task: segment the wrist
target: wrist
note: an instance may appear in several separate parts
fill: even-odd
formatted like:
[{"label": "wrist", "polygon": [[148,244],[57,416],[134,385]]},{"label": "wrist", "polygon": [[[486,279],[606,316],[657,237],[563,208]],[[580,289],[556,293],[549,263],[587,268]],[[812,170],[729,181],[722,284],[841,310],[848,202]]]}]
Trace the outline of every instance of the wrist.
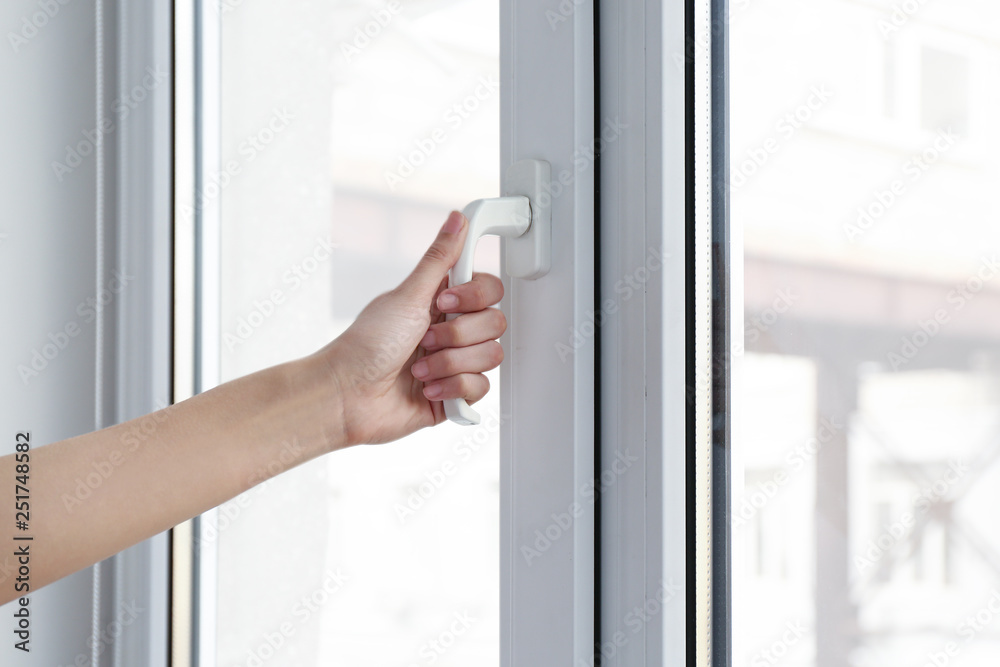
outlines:
[{"label": "wrist", "polygon": [[347,384],[344,379],[342,364],[338,363],[337,353],[329,346],[319,352],[290,363],[295,367],[295,373],[300,392],[313,410],[310,421],[318,426],[326,451],[330,452],[347,447],[357,442],[352,438],[347,405]]}]

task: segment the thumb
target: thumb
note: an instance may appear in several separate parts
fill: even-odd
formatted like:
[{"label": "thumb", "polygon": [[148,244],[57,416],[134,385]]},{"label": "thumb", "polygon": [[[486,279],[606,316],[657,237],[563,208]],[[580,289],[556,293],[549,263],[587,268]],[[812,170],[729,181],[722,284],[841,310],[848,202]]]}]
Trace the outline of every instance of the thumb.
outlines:
[{"label": "thumb", "polygon": [[457,211],[452,211],[435,240],[425,253],[413,271],[403,284],[404,289],[413,290],[430,301],[436,293],[444,278],[460,256],[467,233],[468,225],[464,215]]}]

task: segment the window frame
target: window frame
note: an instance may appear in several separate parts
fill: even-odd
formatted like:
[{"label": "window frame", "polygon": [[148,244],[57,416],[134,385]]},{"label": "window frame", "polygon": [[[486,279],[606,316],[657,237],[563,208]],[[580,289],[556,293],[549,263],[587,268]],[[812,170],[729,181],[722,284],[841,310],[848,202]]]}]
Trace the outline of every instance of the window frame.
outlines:
[{"label": "window frame", "polygon": [[[212,175],[221,171],[221,30],[222,4],[213,0],[190,0],[174,3],[174,41],[176,72],[174,196],[175,289],[174,300],[174,402],[181,401],[220,384],[221,327],[220,316],[221,282],[220,264],[221,218],[218,197],[205,196]],[[217,555],[217,507],[172,529],[171,667],[213,667],[216,663]]]},{"label": "window frame", "polygon": [[[713,442],[713,396],[721,396],[713,381],[713,307],[712,271],[719,259],[712,235],[726,219],[724,193],[714,188],[726,157],[724,136],[718,134],[719,113],[725,112],[726,2],[695,0],[650,3],[627,1],[601,4],[601,115],[622,117],[630,128],[622,141],[608,144],[601,157],[601,294],[618,312],[601,327],[601,461],[606,466],[631,447],[638,453],[637,466],[602,494],[600,526],[601,630],[598,651],[621,667],[728,664],[728,589],[713,592],[713,579],[725,584],[728,565],[714,553],[713,515],[727,499],[725,476],[716,484],[715,466],[727,467],[726,438]],[[640,297],[614,304],[623,282],[646,265],[650,252],[663,252],[662,269],[649,271]],[[646,608],[645,618],[634,610]]]},{"label": "window frame", "polygon": [[[501,11],[501,170],[524,157],[549,160],[555,181],[562,172],[572,173],[561,196],[553,194],[553,270],[537,282],[504,278],[509,329],[502,340],[507,360],[501,369],[501,411],[507,422],[501,430],[501,664],[598,664],[603,649],[615,651],[614,664],[629,667],[674,664],[729,665],[728,560],[713,551],[713,543],[728,548],[728,521],[713,533],[712,514],[728,506],[728,475],[712,476],[728,469],[728,436],[712,438],[712,398],[728,385],[712,386],[713,314],[728,313],[727,302],[713,302],[714,234],[727,233],[726,192],[712,185],[726,182],[726,131],[719,128],[726,112],[725,0],[669,0],[665,2],[578,3],[568,11],[522,0],[502,0]],[[193,125],[178,125],[178,147],[188,140],[197,147],[178,178],[177,207],[190,204],[218,154],[218,63],[220,15],[198,1],[178,4],[178,58],[188,70],[187,90],[177,96]],[[177,376],[194,394],[218,381],[218,346],[210,308],[219,288],[209,262],[218,253],[218,209],[209,205],[198,210],[195,229],[178,229],[178,244],[187,248],[186,276],[178,279],[179,300],[189,312],[177,315],[184,362],[194,364]],[[214,666],[212,551],[192,547],[213,516],[175,529],[175,609],[191,613],[191,626],[175,614],[174,665]],[[647,270],[649,277],[577,346],[566,338],[614,299],[623,277],[646,265],[651,251],[660,253],[660,269]],[[522,548],[570,507],[580,512],[533,564],[526,561]],[[655,603],[660,607],[621,645],[620,628],[634,610]],[[573,172],[573,157],[585,146],[597,145],[588,168]],[[597,142],[607,122],[619,119],[626,128],[618,138]],[[635,451],[639,460],[619,475],[612,466]],[[595,489],[603,471],[614,470],[617,482]],[[559,362],[559,344],[573,349],[569,363]]]},{"label": "window frame", "polygon": [[[566,337],[595,305],[595,241],[596,156],[583,158],[589,163],[580,171],[573,167],[581,148],[593,144],[595,97],[595,19],[593,3],[578,3],[569,14],[524,0],[501,1],[501,174],[515,161],[528,158],[548,160],[553,178],[552,201],[552,269],[537,281],[504,278],[505,294],[501,307],[510,323],[502,341],[507,361],[501,368],[501,413],[510,419],[501,432],[501,666],[536,664],[567,665],[590,664],[595,642],[595,504],[586,491],[594,478],[595,444],[595,338],[585,336],[578,346]],[[560,362],[559,345],[574,348]],[[559,535],[550,544],[535,535]],[[570,515],[568,522],[558,522],[554,517]]]}]

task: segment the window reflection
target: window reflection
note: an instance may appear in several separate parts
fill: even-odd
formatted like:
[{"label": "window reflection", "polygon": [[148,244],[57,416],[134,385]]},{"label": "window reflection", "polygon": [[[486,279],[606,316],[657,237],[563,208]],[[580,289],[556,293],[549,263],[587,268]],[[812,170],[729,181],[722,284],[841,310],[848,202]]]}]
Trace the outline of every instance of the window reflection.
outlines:
[{"label": "window reflection", "polygon": [[[367,301],[398,284],[410,271],[451,210],[475,199],[499,194],[498,14],[496,4],[475,2],[293,2],[235,4],[223,13],[223,158],[239,156],[239,146],[276,109],[286,109],[294,119],[244,168],[223,193],[223,332],[231,332],[276,288],[283,294],[275,317],[257,318],[252,334],[223,349],[223,380],[312,351],[347,327]],[[490,374],[494,389],[478,407],[485,425],[474,429],[444,425],[390,445],[357,448],[328,456],[277,477],[220,509],[226,525],[219,533],[218,664],[278,666],[494,665],[499,663],[499,480],[497,446],[498,376]],[[500,266],[497,243],[482,242],[476,269],[496,272]],[[323,261],[309,260],[317,246],[324,248]]]},{"label": "window reflection", "polygon": [[[1000,658],[1000,626],[989,600],[1000,585],[1000,529],[993,517],[1000,471],[1000,280],[997,260],[996,131],[989,119],[1000,111],[996,80],[1000,65],[1000,8],[986,1],[931,3],[796,3],[789,0],[760,0],[734,8],[732,22],[732,221],[745,258],[742,280],[745,353],[736,362],[738,418],[735,434],[741,474],[734,490],[735,601],[734,626],[738,665],[992,665]],[[782,123],[806,105],[810,112],[794,133],[781,132]],[[822,103],[807,104],[817,86],[830,92]]]}]

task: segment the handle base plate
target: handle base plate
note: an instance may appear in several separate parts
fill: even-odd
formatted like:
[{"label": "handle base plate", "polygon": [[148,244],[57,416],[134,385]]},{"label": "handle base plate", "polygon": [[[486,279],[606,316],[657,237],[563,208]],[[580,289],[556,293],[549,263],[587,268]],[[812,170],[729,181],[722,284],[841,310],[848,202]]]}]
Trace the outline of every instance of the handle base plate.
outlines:
[{"label": "handle base plate", "polygon": [[552,196],[550,192],[550,163],[541,160],[527,159],[513,163],[505,173],[502,196],[522,195],[528,197],[531,210],[531,222],[527,231],[519,237],[505,239],[506,271],[510,277],[534,280],[547,274],[551,266],[551,214]]}]

